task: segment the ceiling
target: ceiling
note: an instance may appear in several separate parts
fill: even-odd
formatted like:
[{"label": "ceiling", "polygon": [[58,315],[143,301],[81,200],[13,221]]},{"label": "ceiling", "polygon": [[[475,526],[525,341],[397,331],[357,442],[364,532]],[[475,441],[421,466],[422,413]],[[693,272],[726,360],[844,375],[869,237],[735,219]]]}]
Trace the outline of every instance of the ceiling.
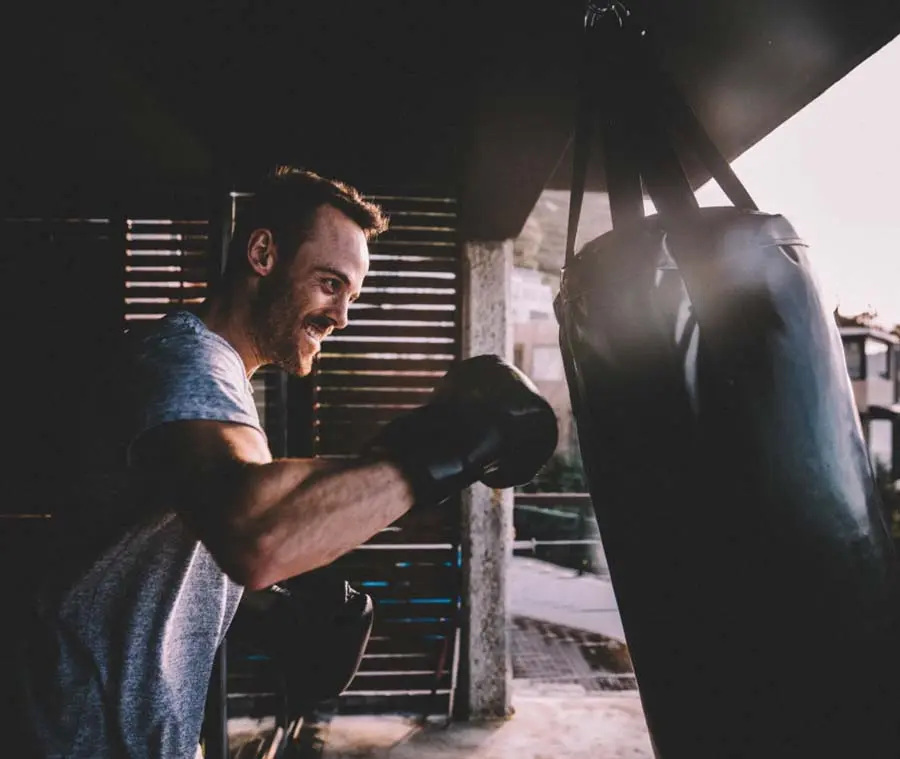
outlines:
[{"label": "ceiling", "polygon": [[[29,5],[0,54],[7,108],[3,192],[7,210],[38,212],[52,204],[136,205],[148,197],[185,198],[249,186],[253,177],[276,162],[292,162],[355,183],[365,192],[392,191],[450,194],[462,200],[464,234],[471,239],[498,239],[517,235],[543,187],[567,189],[575,98],[574,78],[584,8],[581,0],[534,0],[530,4],[468,0],[281,2],[161,2],[139,6],[102,0],[47,10]],[[651,23],[665,63],[721,150],[732,160],[900,32],[900,4],[893,0],[681,0],[631,0],[629,7]],[[590,189],[602,189],[602,171],[591,174]]]}]

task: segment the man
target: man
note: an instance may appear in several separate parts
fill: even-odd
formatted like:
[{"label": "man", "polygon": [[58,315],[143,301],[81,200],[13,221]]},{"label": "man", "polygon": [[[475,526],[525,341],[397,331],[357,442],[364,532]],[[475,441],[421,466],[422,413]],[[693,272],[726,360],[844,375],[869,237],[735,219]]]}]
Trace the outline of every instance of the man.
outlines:
[{"label": "man", "polygon": [[526,378],[492,356],[463,362],[444,379],[431,404],[390,424],[358,461],[341,464],[318,460],[272,459],[256,413],[249,378],[262,365],[272,363],[299,376],[309,373],[324,338],[347,325],[349,305],[358,297],[369,266],[367,240],[387,227],[382,212],[351,188],[307,172],[283,168],[258,191],[238,217],[222,282],[196,314],[182,311],[162,319],[147,334],[133,335],[110,372],[98,372],[99,399],[107,411],[86,418],[87,440],[73,451],[72,509],[58,517],[64,538],[55,565],[22,623],[24,634],[19,657],[23,720],[38,757],[192,757],[197,751],[206,690],[214,655],[229,626],[243,589],[260,589],[324,565],[361,544],[417,504],[432,507],[478,479],[503,487],[530,478],[551,454],[556,441],[556,419]]}]

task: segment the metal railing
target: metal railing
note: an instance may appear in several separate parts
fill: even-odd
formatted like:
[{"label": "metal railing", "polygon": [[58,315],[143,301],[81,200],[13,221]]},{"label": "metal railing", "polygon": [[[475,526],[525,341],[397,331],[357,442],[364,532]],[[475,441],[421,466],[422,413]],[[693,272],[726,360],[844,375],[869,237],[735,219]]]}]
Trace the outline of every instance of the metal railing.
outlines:
[{"label": "metal railing", "polygon": [[512,550],[518,555],[527,554],[562,566],[603,575],[607,574],[606,560],[590,496],[586,493],[515,493],[514,516],[515,536]]}]

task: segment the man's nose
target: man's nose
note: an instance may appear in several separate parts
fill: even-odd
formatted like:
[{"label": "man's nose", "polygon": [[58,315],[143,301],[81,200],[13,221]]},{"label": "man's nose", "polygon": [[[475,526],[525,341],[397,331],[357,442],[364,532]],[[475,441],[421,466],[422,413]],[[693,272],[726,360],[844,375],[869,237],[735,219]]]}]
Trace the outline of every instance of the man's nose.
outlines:
[{"label": "man's nose", "polygon": [[349,298],[345,297],[341,297],[335,304],[328,314],[334,323],[334,330],[344,329],[348,323]]}]

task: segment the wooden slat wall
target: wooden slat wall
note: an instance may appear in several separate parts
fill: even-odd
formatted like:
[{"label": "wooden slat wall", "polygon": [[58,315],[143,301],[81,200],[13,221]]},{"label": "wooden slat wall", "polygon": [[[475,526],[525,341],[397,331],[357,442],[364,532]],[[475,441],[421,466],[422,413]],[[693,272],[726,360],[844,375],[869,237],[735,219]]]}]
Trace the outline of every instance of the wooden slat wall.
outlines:
[{"label": "wooden slat wall", "polygon": [[[392,219],[389,230],[370,245],[371,265],[359,301],[352,307],[349,326],[324,344],[316,375],[316,449],[320,455],[343,455],[357,452],[385,422],[426,402],[430,390],[460,354],[460,260],[457,238],[457,206],[453,200],[388,196],[376,198]],[[429,714],[450,714],[457,659],[460,568],[458,503],[453,503],[431,513],[409,515],[334,565],[357,587],[373,596],[376,604],[376,623],[360,670],[341,699],[342,712],[377,710]]]},{"label": "wooden slat wall", "polygon": [[153,320],[182,307],[195,307],[204,301],[210,281],[214,279],[219,260],[209,249],[209,221],[204,219],[129,219],[127,223],[124,302],[126,322]]},{"label": "wooden slat wall", "polygon": [[[434,384],[460,355],[459,259],[456,241],[456,205],[453,200],[383,196],[378,199],[392,218],[391,230],[370,246],[372,265],[360,301],[352,307],[350,327],[327,340],[312,382],[313,392],[292,396],[308,404],[312,394],[315,405],[312,414],[284,408],[284,388],[279,371],[267,368],[253,377],[257,406],[268,433],[276,440],[309,438],[309,453],[336,458],[356,454],[384,422],[423,403]],[[53,331],[62,340],[75,312],[89,315],[108,332],[158,318],[175,309],[200,304],[219,268],[219,250],[211,251],[210,223],[202,218],[175,217],[131,218],[70,221],[37,219],[4,223],[4,284],[19,297],[8,301],[10,325],[24,312],[37,290],[66,305],[56,311]],[[410,515],[334,564],[333,569],[376,600],[376,625],[359,673],[341,700],[341,712],[450,714],[457,661],[460,570],[458,502],[432,512]],[[229,714],[274,712],[281,698],[260,667],[230,661]],[[13,265],[13,251],[30,250],[33,258],[47,263],[36,271],[24,265]],[[295,419],[311,419],[310,431],[284,429]],[[4,510],[22,510],[21,502],[5,501]],[[21,301],[22,309],[9,307]]]},{"label": "wooden slat wall", "polygon": [[456,237],[457,214],[455,202],[447,200],[390,197],[375,198],[391,216],[390,230],[370,245],[371,265],[359,300],[351,309],[349,326],[326,341],[317,369],[316,452],[323,456],[357,453],[384,422],[425,402],[428,392],[459,355],[459,298],[460,265]]}]

